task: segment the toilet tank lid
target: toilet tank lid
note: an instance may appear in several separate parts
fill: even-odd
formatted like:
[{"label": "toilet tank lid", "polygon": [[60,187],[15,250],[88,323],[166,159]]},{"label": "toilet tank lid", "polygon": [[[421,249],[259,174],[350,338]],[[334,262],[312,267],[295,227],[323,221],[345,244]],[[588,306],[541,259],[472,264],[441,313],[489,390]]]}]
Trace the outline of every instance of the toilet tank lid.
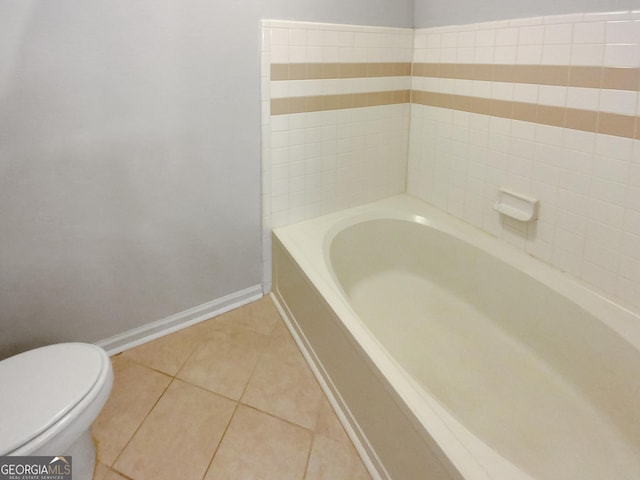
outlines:
[{"label": "toilet tank lid", "polygon": [[82,343],[62,343],[34,349],[0,361],[0,410],[3,418],[0,422],[0,455],[5,455],[23,445],[49,428],[73,409],[92,389],[107,366],[108,358],[102,349],[94,345]]}]

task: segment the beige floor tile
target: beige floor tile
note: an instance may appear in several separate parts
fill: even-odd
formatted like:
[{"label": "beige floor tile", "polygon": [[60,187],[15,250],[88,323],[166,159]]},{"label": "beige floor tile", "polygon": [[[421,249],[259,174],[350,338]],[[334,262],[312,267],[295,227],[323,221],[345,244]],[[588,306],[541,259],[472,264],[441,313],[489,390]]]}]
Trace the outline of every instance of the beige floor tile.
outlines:
[{"label": "beige floor tile", "polygon": [[200,337],[191,329],[187,328],[157,339],[123,352],[122,356],[126,357],[151,368],[161,371],[170,375],[174,376],[194,350],[200,345],[201,341]]},{"label": "beige floor tile", "polygon": [[350,480],[363,479],[370,480],[370,476],[354,446],[328,400],[323,396],[319,409],[315,430],[314,443],[305,480]]},{"label": "beige floor tile", "polygon": [[112,470],[108,467],[104,465],[99,463],[96,467],[94,473],[93,480],[128,480],[123,476],[118,473]]},{"label": "beige floor tile", "polygon": [[288,328],[283,319],[279,318],[281,319],[273,326],[271,333],[271,337],[274,338],[289,341],[291,341],[295,343]]},{"label": "beige floor tile", "polygon": [[313,441],[313,445],[306,473],[305,480],[372,480],[355,449],[352,445],[346,445],[344,442],[336,441],[323,435],[316,434]]},{"label": "beige floor tile", "polygon": [[[115,381],[110,399],[91,429],[96,440],[99,460],[93,480],[201,480],[206,471],[206,480],[326,480],[371,480],[365,468],[269,297],[258,301],[131,350],[113,358]],[[174,382],[160,371],[179,377]],[[233,402],[240,397],[248,406]]]},{"label": "beige floor tile", "polygon": [[110,470],[105,477],[104,480],[128,480],[128,479],[117,472]]},{"label": "beige floor tile", "polygon": [[189,359],[178,374],[179,378],[191,383],[236,400],[240,398],[245,388],[262,352],[269,340],[267,336],[231,323],[219,325],[218,330],[212,331],[208,341],[204,342]]},{"label": "beige floor tile", "polygon": [[315,430],[315,434],[320,434],[339,442],[349,445],[352,444],[337,416],[326,397],[323,394],[318,411],[318,415]]},{"label": "beige floor tile", "polygon": [[112,362],[114,370],[114,384],[109,398],[103,409],[92,425],[91,430],[97,445],[97,456],[99,461],[110,467],[125,446],[171,381],[170,377],[135,363],[120,355],[112,358]]},{"label": "beige floor tile", "polygon": [[202,342],[217,336],[221,326],[232,325],[241,326],[264,335],[269,335],[275,324],[282,321],[270,298],[266,296],[261,299],[213,318],[174,333],[149,342],[126,351],[122,355],[135,361],[173,376],[178,372],[188,358]]},{"label": "beige floor tile", "polygon": [[242,398],[242,402],[249,405],[302,426],[314,430],[318,411],[323,394],[305,360],[291,337],[283,334],[272,338],[273,342],[265,351],[252,377]]},{"label": "beige floor tile", "polygon": [[97,462],[94,469],[94,473],[92,479],[93,480],[104,480],[106,475],[110,472],[109,468],[103,464],[99,462]]},{"label": "beige floor tile", "polygon": [[[221,324],[226,323],[219,320],[224,314],[217,316],[196,324],[190,327],[188,327],[188,331],[193,334],[202,341],[205,341],[220,328]],[[242,309],[243,307],[239,307]]]},{"label": "beige floor tile", "polygon": [[288,480],[302,480],[311,444],[312,435],[309,431],[248,407],[240,405],[234,417],[204,480],[263,480],[267,479]]},{"label": "beige floor tile", "polygon": [[269,335],[276,324],[281,322],[281,318],[269,296],[267,295],[256,301],[248,304],[240,308],[229,311],[217,317],[217,321],[224,322],[231,322],[253,330],[262,334]]},{"label": "beige floor tile", "polygon": [[115,463],[113,468],[136,480],[200,480],[205,473],[211,459],[235,409],[237,403],[175,379],[150,413]]}]

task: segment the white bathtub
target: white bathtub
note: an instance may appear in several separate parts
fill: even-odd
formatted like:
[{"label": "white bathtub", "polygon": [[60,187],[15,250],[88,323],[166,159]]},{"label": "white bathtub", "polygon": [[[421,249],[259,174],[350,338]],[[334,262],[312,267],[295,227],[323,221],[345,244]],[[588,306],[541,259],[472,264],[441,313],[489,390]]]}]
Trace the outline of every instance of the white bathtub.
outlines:
[{"label": "white bathtub", "polygon": [[409,196],[403,195],[274,230],[274,298],[364,457],[374,477],[396,479],[617,480],[640,479],[640,317],[598,295],[563,274]]}]

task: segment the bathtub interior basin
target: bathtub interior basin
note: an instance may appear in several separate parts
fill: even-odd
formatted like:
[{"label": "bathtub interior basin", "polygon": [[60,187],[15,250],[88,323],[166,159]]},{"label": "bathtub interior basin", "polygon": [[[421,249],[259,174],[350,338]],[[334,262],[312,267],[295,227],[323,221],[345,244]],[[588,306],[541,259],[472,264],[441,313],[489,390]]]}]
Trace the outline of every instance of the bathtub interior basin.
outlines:
[{"label": "bathtub interior basin", "polygon": [[[424,478],[585,480],[640,478],[640,319],[637,314],[595,293],[569,277],[407,195],[399,196],[279,229],[274,232],[274,295],[295,335],[313,363],[363,444],[380,478]],[[399,408],[398,418],[407,418],[407,431],[397,431],[393,442],[381,442],[385,429],[375,425],[375,415],[361,405],[387,395],[394,397],[384,408]],[[420,477],[421,465],[410,471],[392,463],[412,437],[410,430],[417,430],[433,471]],[[381,385],[376,395],[371,389],[365,398],[352,388],[350,381],[366,391],[375,381]],[[350,367],[361,361],[363,368]]]},{"label": "bathtub interior basin", "polygon": [[522,271],[457,238],[420,223],[395,219],[374,219],[348,226],[331,240],[329,260],[339,286],[358,317],[399,364],[465,427],[495,450],[535,478],[554,479],[598,479],[619,471],[623,478],[640,478],[640,409],[637,404],[640,387],[640,352],[590,313]]}]

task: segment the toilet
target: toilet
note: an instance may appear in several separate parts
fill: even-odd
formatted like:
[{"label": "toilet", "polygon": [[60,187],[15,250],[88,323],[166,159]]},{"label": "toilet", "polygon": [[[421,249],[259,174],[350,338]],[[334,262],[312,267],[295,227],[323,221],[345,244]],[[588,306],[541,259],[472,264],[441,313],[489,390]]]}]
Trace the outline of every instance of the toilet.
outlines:
[{"label": "toilet", "polygon": [[27,456],[72,456],[72,475],[74,480],[91,480],[96,459],[94,446],[89,429],[107,400],[113,383],[113,372],[110,360],[104,350],[97,346],[84,343],[61,343],[30,350],[0,361],[0,409],[3,419],[0,423],[0,455]]}]

